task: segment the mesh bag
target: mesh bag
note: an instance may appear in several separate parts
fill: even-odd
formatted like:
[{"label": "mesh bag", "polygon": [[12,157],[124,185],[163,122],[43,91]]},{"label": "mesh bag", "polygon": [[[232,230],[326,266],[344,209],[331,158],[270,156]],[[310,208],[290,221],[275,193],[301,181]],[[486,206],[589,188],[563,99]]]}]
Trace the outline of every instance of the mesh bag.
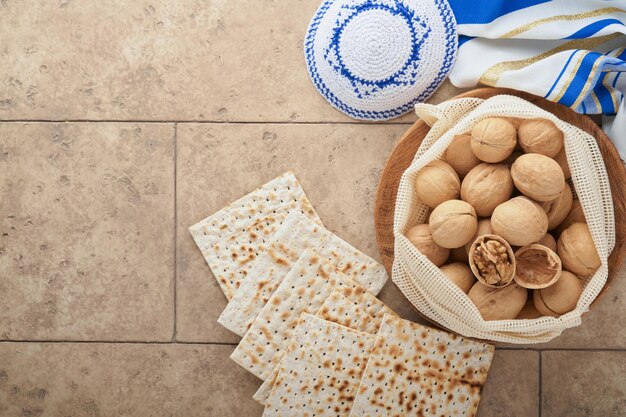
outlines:
[{"label": "mesh bag", "polygon": [[[395,255],[392,273],[393,281],[416,308],[431,320],[463,336],[510,343],[539,343],[548,341],[561,334],[564,329],[580,325],[582,314],[587,310],[606,282],[608,274],[608,257],[615,244],[615,233],[613,205],[607,174],[600,151],[594,138],[578,128],[562,121],[550,113],[518,97],[506,95],[499,95],[486,100],[474,98],[457,99],[437,105],[419,104],[415,106],[417,115],[431,127],[408,169],[403,173],[398,190],[394,219]],[[413,225],[426,222],[428,207],[418,201],[413,186],[417,172],[428,163],[441,157],[455,136],[470,131],[479,120],[494,116],[504,116],[522,118],[545,118],[551,120],[563,131],[565,151],[572,175],[570,184],[581,203],[592,237],[601,261],[601,266],[592,276],[586,279],[584,290],[574,310],[557,318],[549,317],[530,319],[485,321],[469,297],[411,244],[404,234]]]}]

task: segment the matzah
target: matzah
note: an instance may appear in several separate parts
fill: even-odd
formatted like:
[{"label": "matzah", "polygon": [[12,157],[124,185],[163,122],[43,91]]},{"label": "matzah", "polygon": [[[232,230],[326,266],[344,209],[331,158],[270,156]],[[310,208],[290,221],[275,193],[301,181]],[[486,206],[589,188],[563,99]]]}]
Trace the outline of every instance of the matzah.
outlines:
[{"label": "matzah", "polygon": [[[361,331],[372,334],[376,333],[382,321],[382,317],[378,320],[359,307],[357,302],[352,301],[343,295],[341,291],[335,290],[324,302],[315,315],[316,317],[348,327],[352,329]],[[264,405],[267,403],[267,399],[280,369],[281,359],[261,386],[253,396],[256,401]],[[295,338],[291,338],[288,346],[285,352],[294,350],[298,342]]]},{"label": "matzah", "polygon": [[281,362],[275,383],[270,392],[263,416],[299,417],[308,415],[317,417],[332,416],[347,416],[351,408],[365,366],[375,339],[373,335],[359,331],[304,313],[294,335],[293,349],[287,351]]},{"label": "matzah", "polygon": [[306,249],[266,303],[230,357],[234,361],[264,381],[278,363],[288,345],[293,330],[296,326],[300,317],[301,313],[316,313],[334,290],[340,289],[343,295],[349,298],[360,297],[365,291],[360,285],[343,274],[335,267],[310,249]]},{"label": "matzah", "polygon": [[230,300],[243,279],[248,275],[254,259],[264,250],[266,245],[291,210],[299,211],[316,223],[322,224],[293,173],[289,171],[189,228],[195,241],[226,297]]},{"label": "matzah", "polygon": [[324,259],[332,263],[343,273],[360,284],[371,293],[377,294],[386,282],[388,276],[383,266],[368,256],[353,247],[334,234],[316,224],[304,215],[293,211],[283,223],[264,252],[257,257],[246,279],[241,281],[241,285],[218,319],[220,324],[237,334],[243,336],[271,295],[289,271],[291,266],[305,249],[312,248]]},{"label": "matzah", "polygon": [[352,408],[351,417],[390,415],[422,416],[427,417],[454,416],[473,417],[477,411],[482,386],[485,382],[494,352],[493,346],[469,340],[392,316],[386,316],[380,328]]}]

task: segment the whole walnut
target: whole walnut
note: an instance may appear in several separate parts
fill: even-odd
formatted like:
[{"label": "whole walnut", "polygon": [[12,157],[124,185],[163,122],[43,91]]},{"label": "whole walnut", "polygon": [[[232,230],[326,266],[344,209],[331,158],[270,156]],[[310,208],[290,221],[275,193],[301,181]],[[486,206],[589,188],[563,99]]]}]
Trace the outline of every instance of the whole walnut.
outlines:
[{"label": "whole walnut", "polygon": [[511,247],[502,237],[491,234],[479,236],[472,244],[468,254],[470,267],[477,279],[484,285],[496,288],[503,287],[509,284],[513,281],[516,271],[516,259]]},{"label": "whole walnut", "polygon": [[562,171],[557,162],[546,156],[540,154],[530,153],[521,156],[515,160],[511,167],[511,176],[516,187],[525,195],[537,201],[543,202],[553,200],[559,196],[565,185],[565,179]]},{"label": "whole walnut", "polygon": [[515,318],[520,312],[526,303],[528,295],[527,290],[513,282],[511,284],[501,288],[490,288],[478,282],[472,288],[468,295],[480,312],[484,320],[503,320]]},{"label": "whole walnut", "polygon": [[570,311],[575,308],[584,288],[583,284],[576,275],[568,271],[562,271],[561,276],[555,284],[546,288],[534,291],[533,298],[534,304],[537,310],[543,315],[557,317]]},{"label": "whole walnut", "polygon": [[537,241],[546,234],[548,226],[548,219],[546,213],[540,205],[524,196],[519,196],[501,204],[495,209],[491,217],[491,225],[495,234],[500,236],[507,240],[509,244],[517,246],[524,246]]},{"label": "whole walnut", "polygon": [[544,246],[547,247],[556,253],[557,251],[557,243],[555,239],[550,233],[546,233],[542,238],[535,242],[533,242]]},{"label": "whole walnut", "polygon": [[465,249],[468,254],[469,250],[474,241],[481,235],[493,234],[493,227],[492,229],[490,218],[487,218],[478,220],[476,233],[469,242],[465,245]]},{"label": "whole walnut", "polygon": [[568,184],[565,184],[563,190],[559,196],[555,199],[541,204],[547,214],[549,223],[547,228],[550,230],[554,229],[562,223],[568,215],[572,207],[573,201],[573,197],[572,192]]},{"label": "whole walnut", "polygon": [[485,162],[495,163],[503,161],[512,153],[517,143],[517,135],[515,127],[508,119],[493,117],[481,120],[474,126],[471,132],[471,148],[474,154],[481,160]]},{"label": "whole walnut", "polygon": [[524,152],[541,154],[552,158],[556,156],[563,147],[563,133],[552,121],[545,119],[526,119],[520,123],[517,133],[519,142]]},{"label": "whole walnut", "polygon": [[422,202],[431,207],[435,207],[445,201],[458,198],[460,193],[460,180],[457,174],[449,164],[440,160],[436,160],[429,163],[418,172],[415,181],[415,189],[418,199]]},{"label": "whole walnut", "polygon": [[437,244],[445,248],[456,248],[465,245],[475,235],[477,228],[477,220],[476,213],[472,206],[465,202],[460,200],[448,200],[437,206],[430,215],[429,224],[433,239]]},{"label": "whole walnut", "polygon": [[554,157],[554,160],[558,163],[562,170],[563,171],[565,180],[567,180],[571,177],[571,173],[567,159],[565,151],[565,150],[564,146],[559,153]]},{"label": "whole walnut", "polygon": [[431,232],[428,224],[418,224],[407,231],[406,236],[409,241],[424,255],[437,266],[440,266],[444,264],[448,258],[450,250],[437,245],[432,238]]},{"label": "whole walnut", "polygon": [[476,281],[476,279],[473,274],[469,267],[465,264],[460,262],[456,262],[441,266],[441,270],[446,276],[466,293],[468,293]]},{"label": "whole walnut", "polygon": [[534,289],[545,288],[555,283],[561,275],[562,269],[562,264],[560,259],[556,253],[547,247],[539,244],[531,244],[518,249],[515,253],[516,265],[515,282],[521,286],[530,289]]},{"label": "whole walnut", "polygon": [[563,231],[558,240],[557,245],[557,251],[562,261],[564,269],[568,270],[581,277],[589,277],[596,271],[601,264],[601,262],[595,246],[589,229],[586,223],[574,223]]},{"label": "whole walnut", "polygon": [[463,134],[455,137],[444,153],[443,159],[457,172],[460,177],[464,176],[473,168],[482,162],[474,155],[471,149],[471,134]]},{"label": "whole walnut", "polygon": [[465,177],[461,185],[461,198],[474,207],[478,216],[486,217],[491,215],[496,206],[509,199],[513,191],[513,182],[510,171],[507,165],[503,164],[496,164],[482,163],[472,169]]},{"label": "whole walnut", "polygon": [[563,231],[574,223],[580,222],[582,223],[586,223],[586,219],[581,205],[580,200],[574,200],[571,208],[568,214],[561,224],[557,230],[557,236],[561,234]]}]

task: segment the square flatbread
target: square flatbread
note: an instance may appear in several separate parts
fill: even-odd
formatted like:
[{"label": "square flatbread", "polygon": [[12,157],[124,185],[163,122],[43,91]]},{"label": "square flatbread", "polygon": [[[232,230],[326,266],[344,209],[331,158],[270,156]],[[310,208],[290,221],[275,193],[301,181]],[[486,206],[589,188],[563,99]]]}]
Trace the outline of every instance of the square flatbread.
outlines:
[{"label": "square flatbread", "polygon": [[375,339],[373,335],[359,331],[304,313],[293,337],[293,348],[286,352],[280,364],[277,377],[269,395],[263,416],[299,417],[304,416],[347,416],[351,408],[365,366]]},{"label": "square flatbread", "polygon": [[316,313],[334,290],[340,290],[345,297],[352,298],[360,297],[365,291],[360,285],[346,276],[310,249],[306,249],[269,299],[248,330],[230,357],[234,361],[261,379],[265,380],[280,360],[289,343],[292,332],[298,323],[301,313]]},{"label": "square flatbread", "polygon": [[[355,302],[343,295],[341,291],[335,290],[324,302],[315,315],[316,317],[348,327],[352,329],[362,331],[371,334],[375,334],[382,322],[382,317],[376,318],[365,311],[360,307],[368,307],[371,303],[361,298]],[[282,359],[273,369],[268,377],[254,395],[253,399],[265,406],[271,390],[278,374]],[[295,338],[291,338],[288,346],[285,352],[294,350],[298,342]]]},{"label": "square flatbread", "polygon": [[386,316],[380,328],[352,408],[350,416],[355,417],[390,415],[437,417],[445,416],[473,417],[477,410],[482,387],[486,380],[494,351],[494,346],[469,340],[392,316]]},{"label": "square flatbread", "polygon": [[195,241],[226,297],[230,300],[242,281],[247,275],[252,265],[252,261],[264,250],[266,245],[291,210],[299,211],[316,223],[322,224],[293,173],[289,171],[189,228]]},{"label": "square flatbread", "polygon": [[237,334],[243,336],[274,291],[289,271],[294,263],[306,248],[312,248],[323,259],[333,264],[343,273],[361,285],[372,294],[377,294],[386,282],[387,274],[383,266],[368,256],[353,247],[334,234],[316,224],[307,217],[297,212],[292,212],[278,230],[264,252],[257,257],[246,279],[242,281],[240,287],[218,319],[220,324]]}]

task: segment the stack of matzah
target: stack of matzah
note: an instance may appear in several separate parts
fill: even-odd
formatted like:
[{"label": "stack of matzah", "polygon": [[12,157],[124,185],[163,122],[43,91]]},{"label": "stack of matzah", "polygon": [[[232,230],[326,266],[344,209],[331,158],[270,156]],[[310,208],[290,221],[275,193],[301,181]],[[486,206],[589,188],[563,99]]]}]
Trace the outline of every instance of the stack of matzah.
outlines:
[{"label": "stack of matzah", "polygon": [[474,416],[493,353],[493,347],[471,341],[400,319],[382,302],[375,297],[386,282],[387,274],[381,265],[324,228],[293,174],[289,171],[189,229],[229,301],[218,322],[243,338],[230,358],[265,382],[253,398],[265,405],[264,416],[376,416],[380,415],[453,416]]}]

